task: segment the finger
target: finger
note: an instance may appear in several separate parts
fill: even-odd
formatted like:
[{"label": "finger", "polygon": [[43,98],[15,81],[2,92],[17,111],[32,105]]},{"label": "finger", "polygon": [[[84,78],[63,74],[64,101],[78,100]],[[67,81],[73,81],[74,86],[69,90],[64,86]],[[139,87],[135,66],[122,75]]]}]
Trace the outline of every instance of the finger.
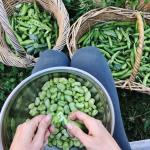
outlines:
[{"label": "finger", "polygon": [[50,125],[51,117],[52,116],[48,115],[47,116],[43,118],[38,127],[37,132],[33,140],[33,145],[37,146],[35,148],[35,149],[38,148],[36,149],[42,148],[43,144],[44,144],[45,136],[46,132]]},{"label": "finger", "polygon": [[49,136],[50,136],[51,133],[48,129],[45,134],[44,143],[47,142]]},{"label": "finger", "polygon": [[86,146],[88,144],[89,140],[89,136],[83,132],[80,128],[73,124],[70,123],[66,125],[67,128],[70,133],[70,134],[79,139],[82,143],[82,144]]},{"label": "finger", "polygon": [[88,129],[92,126],[94,125],[92,125],[95,121],[95,119],[84,113],[79,111],[78,111],[71,113],[69,117],[71,120],[78,120],[82,122],[83,124],[84,122],[84,124],[87,128]]},{"label": "finger", "polygon": [[32,119],[27,121],[26,123],[31,127],[29,128],[33,128],[31,129],[35,131],[33,131],[34,133],[42,119],[46,116],[44,115],[40,115],[38,116],[37,116],[33,118]]},{"label": "finger", "polygon": [[43,115],[39,115],[41,116],[38,116],[24,123],[19,125],[17,128],[17,133],[16,131],[17,134],[15,135],[22,134],[24,137],[24,141],[31,142],[32,142],[32,140],[34,136],[34,134],[40,121],[41,121],[44,116]]}]

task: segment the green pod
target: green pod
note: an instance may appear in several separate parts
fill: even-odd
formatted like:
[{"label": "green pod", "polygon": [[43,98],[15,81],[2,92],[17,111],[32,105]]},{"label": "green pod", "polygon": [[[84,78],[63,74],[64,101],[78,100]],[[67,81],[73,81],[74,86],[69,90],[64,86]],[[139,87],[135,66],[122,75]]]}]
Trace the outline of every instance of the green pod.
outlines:
[{"label": "green pod", "polygon": [[88,81],[86,81],[85,84],[86,87],[91,88],[92,86],[92,84]]},{"label": "green pod", "polygon": [[33,104],[32,102],[28,107],[28,109],[33,109],[35,106],[34,102]]},{"label": "green pod", "polygon": [[117,59],[117,56],[122,52],[118,51],[117,52],[113,54],[113,55],[109,61],[109,64],[112,64],[114,61],[116,57]]},{"label": "green pod", "polygon": [[97,93],[97,89],[93,86],[90,90],[90,92],[94,94]]},{"label": "green pod", "polygon": [[23,46],[24,46],[32,44],[34,44],[34,40],[26,40],[19,43]]},{"label": "green pod", "polygon": [[54,78],[53,81],[56,85],[59,81],[59,78]]},{"label": "green pod", "polygon": [[70,85],[74,86],[72,87],[79,86],[80,88],[81,84],[80,82],[74,82]]},{"label": "green pod", "polygon": [[50,111],[53,112],[57,110],[57,106],[59,105],[55,104],[52,104],[49,108]]},{"label": "green pod", "polygon": [[85,94],[85,101],[89,101],[91,98],[91,94],[92,93],[88,92],[86,93]]},{"label": "green pod", "polygon": [[35,108],[34,108],[30,110],[29,113],[32,117],[36,116],[38,113],[37,109]]},{"label": "green pod", "polygon": [[101,100],[100,99],[100,95],[99,94],[95,94],[97,95],[93,98],[97,101]]},{"label": "green pod", "polygon": [[58,147],[62,147],[63,146],[63,142],[61,140],[57,140],[57,145]]},{"label": "green pod", "polygon": [[57,112],[64,112],[64,108],[60,106],[57,107]]},{"label": "green pod", "polygon": [[65,78],[59,78],[59,82],[63,84],[68,84],[68,80]]},{"label": "green pod", "polygon": [[75,79],[71,78],[68,79],[69,83],[73,84],[75,81]]},{"label": "green pod", "polygon": [[69,135],[66,129],[64,129],[61,131],[62,135],[64,135],[67,139],[69,136]]},{"label": "green pod", "polygon": [[84,106],[86,109],[89,108],[89,104],[90,103],[86,102],[85,101]]},{"label": "green pod", "polygon": [[43,111],[39,114],[46,115],[46,111]]},{"label": "green pod", "polygon": [[150,78],[150,73],[146,74],[145,78],[144,76],[143,85],[146,86],[147,86],[148,79]]},{"label": "green pod", "polygon": [[30,8],[28,11],[28,16],[33,16],[35,12],[34,9]]},{"label": "green pod", "polygon": [[84,102],[85,98],[83,96],[78,98],[78,102]]},{"label": "green pod", "polygon": [[61,139],[62,134],[60,133],[59,133],[55,136],[57,140]]},{"label": "green pod", "polygon": [[75,103],[71,102],[72,103],[69,103],[70,110],[73,112],[77,110]]},{"label": "green pod", "polygon": [[14,33],[16,37],[20,44],[22,42],[22,38],[15,32]]},{"label": "green pod", "polygon": [[124,70],[127,68],[127,64],[126,63],[122,65],[121,69]]},{"label": "green pod", "polygon": [[49,90],[47,90],[46,93],[47,98],[50,98],[51,96],[51,94]]},{"label": "green pod", "polygon": [[38,106],[40,103],[40,98],[38,96],[35,100],[35,106]]},{"label": "green pod", "polygon": [[45,98],[47,93],[44,91],[43,91],[39,93],[39,96],[41,100],[45,100],[43,99]]},{"label": "green pod", "polygon": [[53,146],[56,146],[57,145],[57,141],[55,140],[53,140],[52,143]]},{"label": "green pod", "polygon": [[70,90],[65,90],[64,93],[65,95],[69,95],[72,96],[73,94],[74,93]]},{"label": "green pod", "polygon": [[92,113],[93,118],[94,117],[98,114],[98,110],[93,110]]},{"label": "green pod", "polygon": [[64,107],[66,104],[66,102],[61,100],[62,101],[58,101],[58,105]]},{"label": "green pod", "polygon": [[63,150],[69,150],[69,146],[68,142],[64,142],[63,145],[62,149],[63,147]]},{"label": "green pod", "polygon": [[28,10],[28,8],[27,4],[24,3],[20,11],[19,15],[24,16],[25,16]]},{"label": "green pod", "polygon": [[65,97],[62,93],[60,99],[62,101],[66,100],[65,99]]},{"label": "green pod", "polygon": [[79,140],[74,140],[74,145],[75,147],[79,147],[81,143],[80,142]]},{"label": "green pod", "polygon": [[50,100],[46,98],[44,101],[44,103],[47,109],[48,108],[50,107]]},{"label": "green pod", "polygon": [[88,92],[88,88],[86,86],[82,86],[82,88],[84,91],[84,93]]},{"label": "green pod", "polygon": [[27,36],[26,34],[22,34],[22,38],[21,36],[22,40],[24,40],[28,37]]},{"label": "green pod", "polygon": [[63,91],[64,91],[66,87],[65,86],[64,84],[60,83],[58,83],[57,86],[58,90]]},{"label": "green pod", "polygon": [[51,42],[51,35],[49,36],[47,36],[46,39],[48,46],[48,47],[50,50],[52,46],[50,40]]},{"label": "green pod", "polygon": [[50,87],[50,92],[53,94],[57,92],[57,88],[53,87],[51,89]]},{"label": "green pod", "polygon": [[69,143],[70,147],[73,147],[73,143],[74,144],[72,139],[71,141],[70,139]]},{"label": "green pod", "polygon": [[7,44],[12,45],[9,37],[5,32],[5,39]]},{"label": "green pod", "polygon": [[93,106],[95,103],[95,99],[91,98],[88,102],[89,102],[89,106]]},{"label": "green pod", "polygon": [[54,100],[57,98],[57,93],[53,93],[51,96],[51,99]]},{"label": "green pod", "polygon": [[114,52],[123,50],[128,48],[128,46],[124,46],[116,48],[115,48],[110,51],[113,51]]},{"label": "green pod", "polygon": [[40,11],[37,5],[36,1],[34,1],[33,5],[34,9],[37,14],[40,14]]},{"label": "green pod", "polygon": [[84,93],[84,89],[83,91],[82,87],[80,87],[76,85],[77,86],[74,86],[73,90],[79,93],[83,94]]},{"label": "green pod", "polygon": [[65,115],[66,113],[67,115],[70,114],[70,109],[68,105],[65,105],[64,108]]},{"label": "green pod", "polygon": [[37,29],[37,27],[35,26],[31,26],[33,27],[29,30],[29,34],[33,34]]},{"label": "green pod", "polygon": [[45,111],[46,109],[46,107],[43,103],[41,106],[40,104],[37,108],[37,110],[41,111]]},{"label": "green pod", "polygon": [[115,73],[115,72],[112,73],[113,77],[120,77],[127,73],[129,70],[130,69],[125,69],[125,70],[118,72]]},{"label": "green pod", "polygon": [[76,107],[79,109],[80,109],[84,108],[84,104],[82,103],[76,103]]},{"label": "green pod", "polygon": [[72,96],[69,95],[65,95],[65,100],[69,102],[72,102],[73,100]]},{"label": "green pod", "polygon": [[132,72],[132,70],[129,70],[127,73],[120,77],[120,79],[127,79],[129,76],[130,78],[130,76]]}]

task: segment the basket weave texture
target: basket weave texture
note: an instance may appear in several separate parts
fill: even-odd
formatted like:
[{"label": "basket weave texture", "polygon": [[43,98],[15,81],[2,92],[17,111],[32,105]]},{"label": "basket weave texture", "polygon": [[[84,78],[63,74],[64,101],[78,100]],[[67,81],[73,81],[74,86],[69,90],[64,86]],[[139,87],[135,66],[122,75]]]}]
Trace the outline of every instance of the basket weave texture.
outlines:
[{"label": "basket weave texture", "polygon": [[[0,0],[0,46],[0,62],[4,63],[6,65],[20,67],[25,68],[29,67],[34,66],[34,65],[38,58],[34,58],[33,56],[27,54],[23,48],[21,47],[14,34],[10,26],[8,19],[8,17],[12,15],[14,11],[16,5],[23,2],[34,2],[34,0]],[[66,43],[66,37],[70,27],[69,18],[68,12],[67,11],[62,1],[63,0],[36,0],[39,5],[41,5],[41,7],[52,14],[53,14],[57,21],[57,23],[59,27],[59,35],[55,45],[53,49],[56,50],[62,50],[64,46]],[[4,32],[7,33],[17,52],[17,55],[13,53],[13,52],[8,46],[4,39]]]},{"label": "basket weave texture", "polygon": [[116,87],[124,89],[128,89],[140,92],[145,93],[150,95],[150,88],[148,87],[146,87],[141,84],[135,82],[136,77],[139,71],[141,61],[143,52],[144,42],[144,26],[142,16],[143,16],[146,21],[150,23],[150,14],[148,13],[144,13],[136,11],[119,8],[113,7],[106,7],[108,8],[100,9],[95,9],[88,12],[80,17],[71,27],[67,37],[67,41],[66,41],[70,56],[71,58],[78,48],[77,45],[78,41],[89,29],[91,27],[97,24],[98,23],[109,21],[126,21],[137,22],[138,28],[139,37],[137,51],[136,49],[135,63],[132,70],[132,73],[129,79],[125,80],[116,81]]}]

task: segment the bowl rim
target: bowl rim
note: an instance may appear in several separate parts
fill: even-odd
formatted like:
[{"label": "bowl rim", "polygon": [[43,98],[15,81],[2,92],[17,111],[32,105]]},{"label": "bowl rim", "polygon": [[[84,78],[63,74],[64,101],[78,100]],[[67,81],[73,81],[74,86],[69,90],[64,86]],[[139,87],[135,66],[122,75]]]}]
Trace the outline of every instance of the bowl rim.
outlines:
[{"label": "bowl rim", "polygon": [[67,71],[65,72],[70,71],[68,72],[74,71],[82,74],[87,76],[91,79],[95,81],[101,88],[105,93],[105,95],[106,95],[108,99],[108,103],[110,108],[112,120],[111,130],[111,134],[112,136],[114,132],[115,122],[115,114],[113,104],[111,99],[107,91],[100,81],[94,77],[94,76],[87,72],[77,68],[71,67],[66,67],[60,66],[62,67],[54,67],[42,70],[38,72],[31,75],[25,79],[15,87],[15,88],[10,94],[6,100],[1,110],[0,115],[0,149],[3,150],[2,135],[2,130],[3,118],[5,114],[5,112],[13,96],[15,96],[16,92],[22,87],[26,84],[32,81],[32,80],[44,75],[45,74],[49,72],[55,71],[59,70],[60,73],[61,69],[63,71]]}]

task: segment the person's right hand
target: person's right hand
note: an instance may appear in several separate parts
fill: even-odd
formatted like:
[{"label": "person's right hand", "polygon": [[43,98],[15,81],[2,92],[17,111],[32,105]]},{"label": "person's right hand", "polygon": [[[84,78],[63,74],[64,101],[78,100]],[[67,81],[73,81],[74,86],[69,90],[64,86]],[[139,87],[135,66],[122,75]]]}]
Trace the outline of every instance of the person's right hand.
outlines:
[{"label": "person's right hand", "polygon": [[81,141],[81,143],[85,146],[87,150],[120,150],[119,146],[117,144],[113,138],[105,128],[101,122],[101,121],[95,119],[89,116],[84,113],[78,111],[73,113],[68,117],[72,120],[78,120],[82,122],[86,127],[88,130],[88,134],[84,133],[80,128],[73,124],[67,124],[67,127],[70,133]]}]

